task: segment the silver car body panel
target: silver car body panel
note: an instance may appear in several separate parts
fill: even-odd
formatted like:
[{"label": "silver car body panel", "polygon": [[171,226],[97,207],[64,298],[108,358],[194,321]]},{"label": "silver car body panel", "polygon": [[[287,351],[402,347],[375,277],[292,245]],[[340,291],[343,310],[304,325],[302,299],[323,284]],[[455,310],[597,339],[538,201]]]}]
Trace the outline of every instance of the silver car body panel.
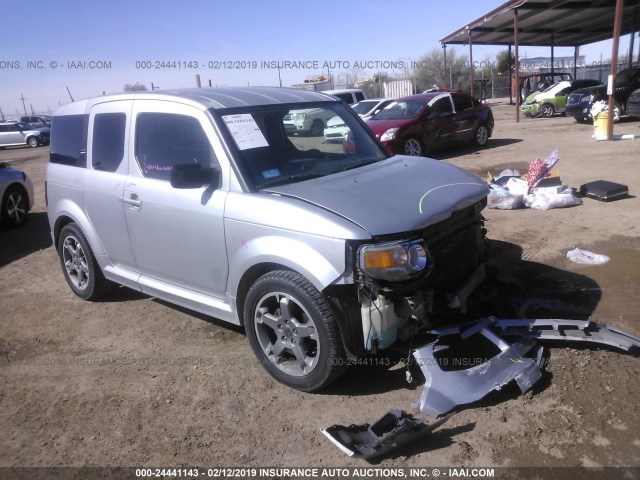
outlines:
[{"label": "silver car body panel", "polygon": [[507,337],[526,337],[541,341],[560,341],[598,344],[613,347],[628,352],[634,349],[640,349],[640,338],[620,328],[606,324],[600,324],[587,320],[553,319],[498,319],[494,317],[489,317],[479,322],[471,329],[467,326],[455,326],[433,330],[428,333],[441,336],[447,335],[462,334],[472,331],[476,331],[485,327],[490,327],[501,335]]},{"label": "silver car body panel", "polygon": [[[32,182],[28,176],[22,171],[12,167],[5,163],[0,167],[0,204],[4,198],[5,193],[8,187],[14,184],[20,185],[24,187],[27,193],[28,199],[28,210],[32,209],[34,201],[34,191]],[[0,223],[2,220],[2,210],[0,207]]]},{"label": "silver car body panel", "polygon": [[[469,206],[479,201],[488,194],[487,184],[474,174],[437,160],[419,157],[396,156],[389,159],[356,169],[304,182],[269,188],[271,192],[302,200],[325,209],[351,221],[373,236],[419,230],[450,217],[453,212]],[[382,193],[387,191],[389,196]]]},{"label": "silver car body panel", "polygon": [[[439,367],[438,360],[434,355],[436,344],[432,343],[415,350],[413,354],[425,377],[425,385],[419,401],[413,404],[413,407],[434,418],[447,413],[457,406],[470,403],[479,400],[493,390],[499,390],[514,379],[523,393],[530,389],[541,377],[540,367],[534,359],[522,357],[536,345],[533,339],[524,338],[510,346],[499,339],[494,343],[501,349],[500,353],[483,364],[464,370],[444,371]],[[490,335],[484,335],[491,340],[496,340]]]}]

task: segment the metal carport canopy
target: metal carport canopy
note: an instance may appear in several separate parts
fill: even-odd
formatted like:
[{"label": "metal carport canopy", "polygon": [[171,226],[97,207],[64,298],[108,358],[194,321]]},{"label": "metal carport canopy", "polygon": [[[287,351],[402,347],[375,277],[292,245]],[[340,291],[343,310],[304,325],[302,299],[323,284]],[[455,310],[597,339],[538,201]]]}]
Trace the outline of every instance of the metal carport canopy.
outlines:
[{"label": "metal carport canopy", "polygon": [[[473,45],[514,45],[513,15],[504,15],[515,9],[518,11],[518,44],[522,46],[553,46],[557,47],[568,46],[574,47],[612,38],[616,4],[616,0],[508,0],[498,7],[440,40],[440,44],[468,44],[471,30]],[[640,0],[625,0],[621,29],[621,35],[637,32],[640,22]]]}]

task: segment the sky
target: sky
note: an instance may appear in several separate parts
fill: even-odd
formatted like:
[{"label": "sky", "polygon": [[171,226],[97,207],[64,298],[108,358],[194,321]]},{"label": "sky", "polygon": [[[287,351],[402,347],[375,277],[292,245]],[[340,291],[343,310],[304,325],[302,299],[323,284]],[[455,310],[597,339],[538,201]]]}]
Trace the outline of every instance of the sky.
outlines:
[{"label": "sky", "polygon": [[[125,84],[143,83],[150,90],[152,85],[163,89],[196,86],[195,75],[200,74],[202,86],[280,85],[287,86],[302,83],[307,76],[326,73],[327,68],[336,76],[357,73],[365,76],[374,74],[387,63],[417,61],[425,54],[440,48],[438,40],[500,5],[501,0],[453,0],[446,2],[431,0],[343,0],[337,3],[327,2],[236,0],[231,1],[209,0],[115,0],[98,2],[73,0],[38,2],[30,7],[26,16],[24,2],[0,0],[2,15],[0,30],[0,109],[8,120],[30,112],[46,113],[69,101],[122,91]],[[580,47],[588,64],[611,57],[611,41]],[[473,46],[473,60],[492,60],[504,47]],[[520,47],[520,57],[550,56],[550,49]],[[573,48],[555,48],[554,57],[573,56]],[[629,50],[629,35],[621,39],[619,50],[622,56]],[[467,46],[448,46],[461,55],[469,55]],[[276,61],[283,65],[278,72]]]}]

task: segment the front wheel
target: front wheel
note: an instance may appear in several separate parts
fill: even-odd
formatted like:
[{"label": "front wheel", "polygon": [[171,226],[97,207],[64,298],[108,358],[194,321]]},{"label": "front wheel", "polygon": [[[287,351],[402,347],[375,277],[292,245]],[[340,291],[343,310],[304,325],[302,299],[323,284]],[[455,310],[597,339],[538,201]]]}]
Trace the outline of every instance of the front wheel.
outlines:
[{"label": "front wheel", "polygon": [[555,108],[552,104],[548,103],[544,103],[540,108],[540,115],[544,117],[549,117],[553,116],[555,112]]},{"label": "front wheel", "polygon": [[32,148],[34,148],[38,146],[39,144],[39,142],[37,138],[33,136],[30,136],[27,140],[27,145]]},{"label": "front wheel", "polygon": [[488,143],[489,135],[489,131],[486,125],[480,124],[477,128],[474,137],[474,143],[480,147],[484,147]]},{"label": "front wheel", "polygon": [[76,295],[86,300],[94,300],[104,295],[117,286],[105,278],[98,264],[90,246],[84,234],[74,222],[63,227],[58,238],[58,252],[65,279]]},{"label": "front wheel", "polygon": [[259,278],[250,288],[244,303],[244,324],[249,342],[254,352],[266,370],[279,382],[302,391],[316,391],[330,384],[344,371],[345,357],[341,336],[331,308],[326,298],[302,275],[289,271],[273,271]]}]

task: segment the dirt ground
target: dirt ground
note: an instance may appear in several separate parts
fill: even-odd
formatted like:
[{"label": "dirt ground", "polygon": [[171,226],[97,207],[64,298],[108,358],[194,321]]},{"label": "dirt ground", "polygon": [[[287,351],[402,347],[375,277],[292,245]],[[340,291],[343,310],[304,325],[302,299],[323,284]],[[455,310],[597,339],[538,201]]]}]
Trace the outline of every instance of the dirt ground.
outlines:
[{"label": "dirt ground", "polygon": [[[26,170],[36,185],[36,204],[24,229],[0,230],[0,466],[266,466],[299,467],[370,466],[368,461],[348,458],[321,435],[320,427],[372,422],[394,407],[418,414],[409,406],[421,396],[422,384],[406,384],[403,364],[353,367],[325,392],[314,394],[300,393],[277,383],[256,363],[243,332],[216,320],[165,303],[124,288],[100,302],[90,303],[76,298],[66,284],[50,239],[45,210],[44,183],[48,147],[1,150],[0,159]],[[479,151],[467,148],[434,152],[433,156],[482,174],[515,167],[525,174],[528,162],[559,147],[561,177],[570,187],[601,179],[628,184],[632,197],[607,204],[587,199],[579,207],[550,210],[485,211],[493,255],[492,265],[506,285],[502,301],[516,304],[519,316],[594,319],[640,334],[640,167],[640,137],[634,141],[594,142],[591,127],[564,117],[515,121],[513,107],[495,103],[496,129],[488,147]],[[424,466],[640,466],[640,358],[605,349],[554,346],[549,349],[550,363],[542,379],[529,394],[522,395],[511,385],[477,403],[461,408],[425,439],[372,463],[378,467]],[[611,256],[609,264],[583,267],[566,260],[566,252],[575,246]],[[614,132],[640,135],[640,121],[623,121]],[[522,293],[515,303],[514,290]]]}]

